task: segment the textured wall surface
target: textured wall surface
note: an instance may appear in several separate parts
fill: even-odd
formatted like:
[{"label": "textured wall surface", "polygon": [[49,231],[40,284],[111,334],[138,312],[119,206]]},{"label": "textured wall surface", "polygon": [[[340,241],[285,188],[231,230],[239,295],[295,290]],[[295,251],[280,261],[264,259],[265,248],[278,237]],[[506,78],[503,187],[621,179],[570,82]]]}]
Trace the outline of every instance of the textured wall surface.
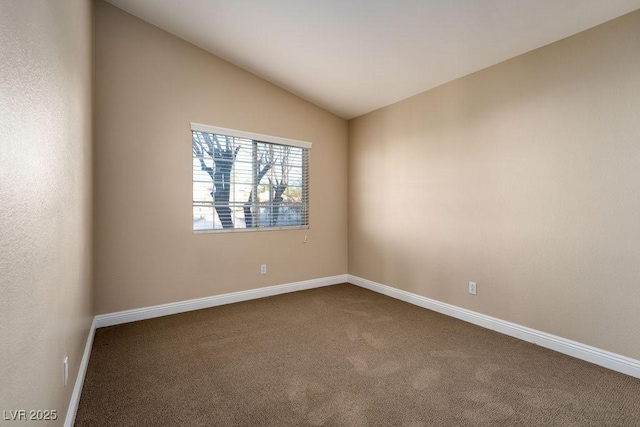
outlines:
[{"label": "textured wall surface", "polygon": [[[358,276],[631,357],[640,358],[640,175],[640,10],[587,31],[361,117],[349,122],[349,272]],[[468,295],[468,281],[478,281],[478,296]]]},{"label": "textured wall surface", "polygon": [[[42,1],[2,0],[0,6],[0,183],[0,410],[58,410],[58,420],[52,424],[62,425],[91,322],[91,32],[91,2],[83,0]],[[63,389],[62,364],[64,356],[69,356],[69,385]]]},{"label": "textured wall surface", "polygon": [[[96,117],[95,148],[95,305],[98,314],[346,273],[347,269],[347,122],[273,85],[104,2],[96,3],[95,75]],[[199,123],[313,142],[310,157],[310,229],[216,234],[192,234],[192,170],[190,121]],[[268,264],[268,274],[263,276],[258,273],[262,263]],[[303,244],[305,234],[309,242]]]}]

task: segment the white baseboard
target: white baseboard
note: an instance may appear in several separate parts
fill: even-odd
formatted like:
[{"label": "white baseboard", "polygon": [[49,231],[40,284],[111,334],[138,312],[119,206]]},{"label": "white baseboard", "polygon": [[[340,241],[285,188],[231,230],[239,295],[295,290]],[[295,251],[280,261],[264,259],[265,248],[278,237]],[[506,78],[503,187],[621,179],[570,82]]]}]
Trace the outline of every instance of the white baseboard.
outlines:
[{"label": "white baseboard", "polygon": [[85,348],[78,371],[74,387],[67,412],[64,425],[66,427],[72,427],[74,424],[86,373],[91,352],[95,332],[96,324],[95,318],[94,318],[91,325],[86,343]]},{"label": "white baseboard", "polygon": [[583,360],[605,367],[609,369],[635,377],[640,379],[640,361],[550,334],[448,304],[352,275],[348,275],[348,282],[355,285],[434,311],[510,336]]},{"label": "white baseboard", "polygon": [[297,282],[237,292],[165,304],[105,314],[95,316],[96,328],[111,326],[136,321],[207,308],[233,303],[298,291],[343,283],[347,282],[348,274],[334,276]]}]

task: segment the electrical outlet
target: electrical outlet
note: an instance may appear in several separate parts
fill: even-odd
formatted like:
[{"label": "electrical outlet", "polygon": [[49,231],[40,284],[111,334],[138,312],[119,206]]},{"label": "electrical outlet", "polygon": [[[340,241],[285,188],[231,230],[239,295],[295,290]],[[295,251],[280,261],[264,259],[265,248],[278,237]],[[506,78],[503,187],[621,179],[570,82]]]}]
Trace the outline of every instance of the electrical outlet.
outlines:
[{"label": "electrical outlet", "polygon": [[266,275],[267,273],[267,266],[266,264],[262,264],[260,268],[260,272],[262,275]]},{"label": "electrical outlet", "polygon": [[477,283],[475,282],[469,282],[469,293],[473,295],[476,295],[477,293]]},{"label": "electrical outlet", "polygon": [[63,361],[63,386],[66,387],[68,382],[68,356],[65,356],[64,360]]}]

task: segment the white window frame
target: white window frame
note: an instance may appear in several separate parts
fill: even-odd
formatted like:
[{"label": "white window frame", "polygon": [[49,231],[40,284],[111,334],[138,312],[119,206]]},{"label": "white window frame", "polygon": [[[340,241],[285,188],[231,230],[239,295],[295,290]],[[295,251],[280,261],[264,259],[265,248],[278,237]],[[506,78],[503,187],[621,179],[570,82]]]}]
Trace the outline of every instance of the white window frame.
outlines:
[{"label": "white window frame", "polygon": [[[191,132],[202,132],[252,140],[258,142],[270,143],[301,148],[306,150],[310,153],[312,146],[311,142],[245,131],[191,122],[190,124]],[[216,229],[194,230],[192,225],[192,230],[193,234],[229,233],[246,232],[260,232],[269,231],[309,229],[310,225],[310,212],[308,211],[309,171],[307,170],[307,225],[285,226],[238,228]],[[193,204],[193,194],[192,196],[192,206]],[[307,162],[307,169],[309,166]]]}]

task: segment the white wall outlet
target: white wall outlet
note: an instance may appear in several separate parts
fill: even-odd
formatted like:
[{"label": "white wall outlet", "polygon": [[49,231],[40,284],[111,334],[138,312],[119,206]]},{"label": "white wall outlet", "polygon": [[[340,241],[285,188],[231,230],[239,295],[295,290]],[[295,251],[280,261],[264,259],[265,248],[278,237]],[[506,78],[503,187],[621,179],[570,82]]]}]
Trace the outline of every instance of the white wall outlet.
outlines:
[{"label": "white wall outlet", "polygon": [[266,275],[267,273],[267,266],[266,264],[262,264],[260,268],[260,272],[262,275]]},{"label": "white wall outlet", "polygon": [[477,283],[475,282],[469,282],[469,293],[475,295],[477,294]]},{"label": "white wall outlet", "polygon": [[65,356],[64,360],[63,361],[63,386],[66,387],[68,382],[68,356]]}]

